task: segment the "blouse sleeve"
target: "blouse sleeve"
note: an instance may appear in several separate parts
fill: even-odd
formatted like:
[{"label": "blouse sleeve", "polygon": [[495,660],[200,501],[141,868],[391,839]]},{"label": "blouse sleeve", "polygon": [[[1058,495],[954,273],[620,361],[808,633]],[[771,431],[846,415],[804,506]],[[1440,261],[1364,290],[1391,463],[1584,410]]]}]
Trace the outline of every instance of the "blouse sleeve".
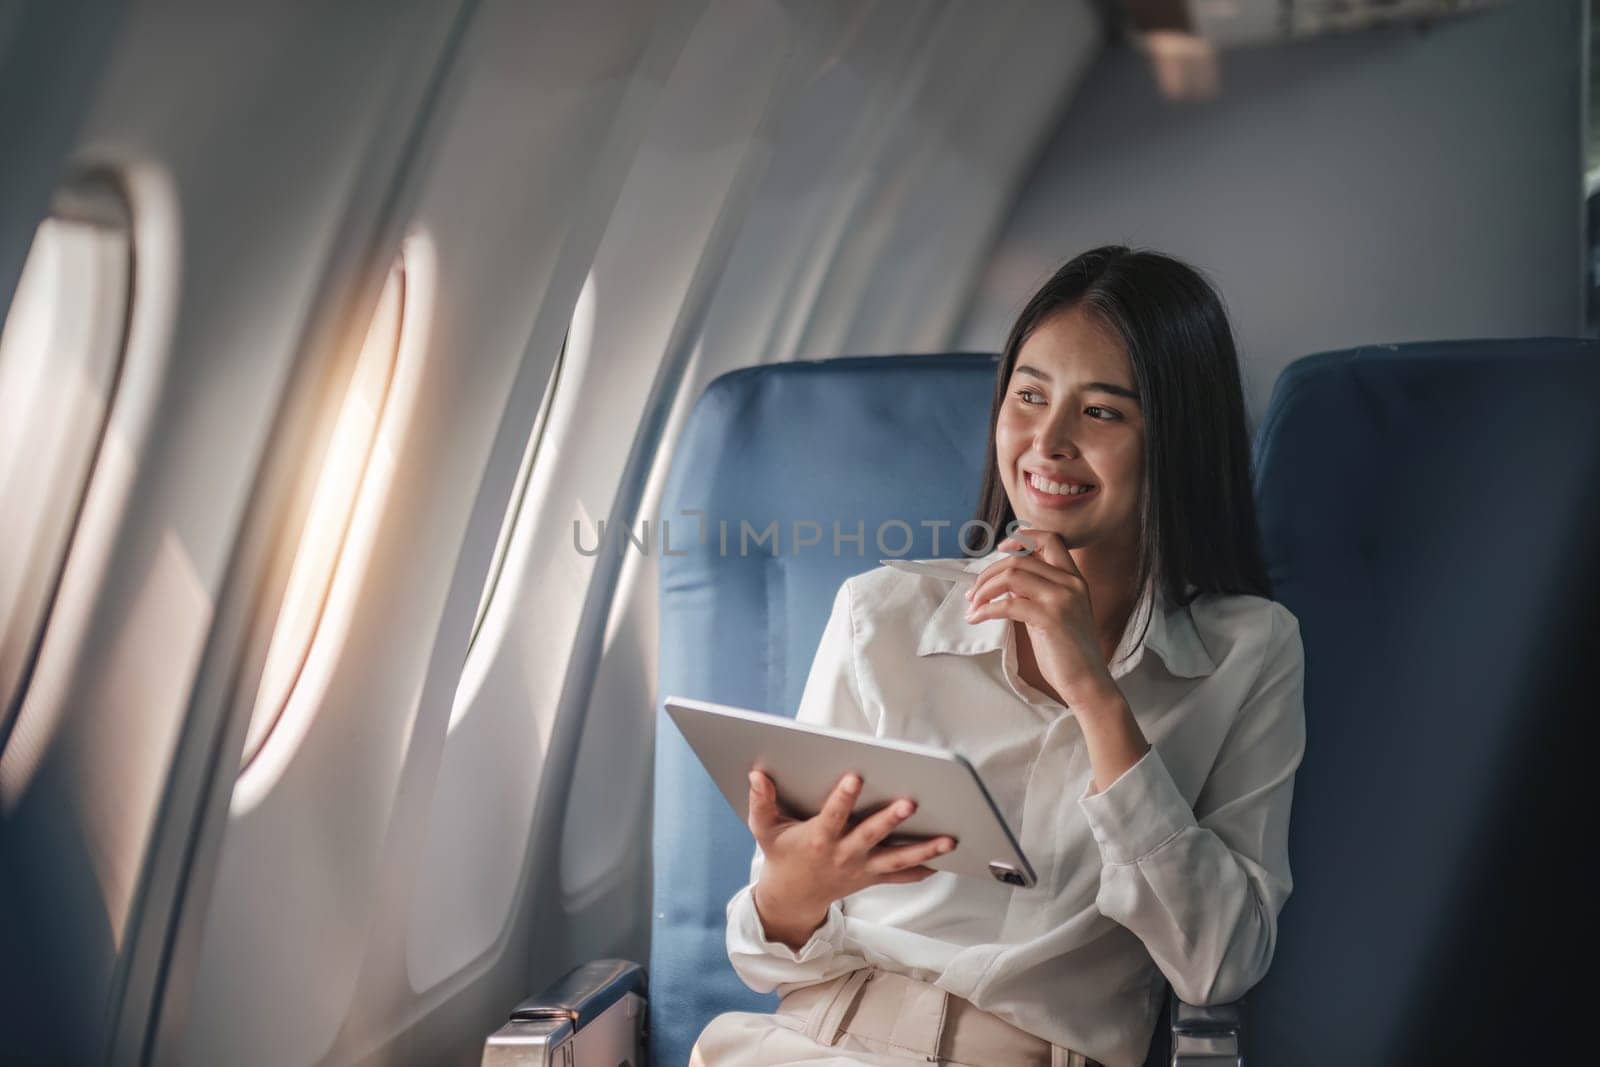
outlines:
[{"label": "blouse sleeve", "polygon": [[[797,952],[784,943],[768,939],[753,900],[753,888],[762,870],[763,856],[759,846],[755,847],[749,883],[731,898],[727,906],[727,948],[731,963],[743,983],[756,992],[768,993],[783,985],[803,985],[826,980],[866,965],[865,959],[845,952],[845,918],[841,901],[831,904],[824,922]],[[874,735],[875,729],[862,699],[856,671],[850,583],[846,581],[838,590],[805,686],[795,720]]]},{"label": "blouse sleeve", "polygon": [[1154,747],[1103,791],[1093,795],[1093,780],[1079,799],[1104,861],[1096,903],[1101,912],[1135,932],[1183,1001],[1199,1005],[1236,1001],[1266,974],[1274,952],[1277,917],[1292,888],[1286,844],[1293,782],[1306,745],[1303,700],[1304,655],[1297,618],[1275,602],[1263,666],[1235,720],[1192,811]]}]

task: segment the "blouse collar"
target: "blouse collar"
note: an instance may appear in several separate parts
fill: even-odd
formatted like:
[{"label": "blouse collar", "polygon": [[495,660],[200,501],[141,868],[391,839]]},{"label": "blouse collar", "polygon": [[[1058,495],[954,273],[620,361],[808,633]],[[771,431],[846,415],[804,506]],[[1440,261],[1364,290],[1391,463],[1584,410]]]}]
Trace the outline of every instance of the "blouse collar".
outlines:
[{"label": "blouse collar", "polygon": [[[1152,580],[1128,622],[1110,669],[1115,679],[1134,669],[1142,661],[1145,647],[1153,649],[1173,675],[1190,678],[1207,676],[1217,668],[1200,639],[1187,606],[1173,606],[1161,590],[1159,582]],[[968,586],[953,584],[924,625],[917,650],[919,656],[940,653],[972,655],[1004,649],[1011,620],[1003,618],[988,619],[974,624],[965,620],[967,601],[964,594]],[[997,547],[987,555],[966,560],[965,570],[977,574],[1007,553]],[[1142,641],[1137,641],[1146,615],[1151,617]]]}]

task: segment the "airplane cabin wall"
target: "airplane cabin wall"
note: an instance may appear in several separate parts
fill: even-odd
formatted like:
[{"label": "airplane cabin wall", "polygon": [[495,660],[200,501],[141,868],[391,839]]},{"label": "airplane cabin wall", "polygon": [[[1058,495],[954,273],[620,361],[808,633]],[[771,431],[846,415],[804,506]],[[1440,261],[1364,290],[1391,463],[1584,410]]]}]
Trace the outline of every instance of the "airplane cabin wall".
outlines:
[{"label": "airplane cabin wall", "polygon": [[1369,343],[1488,336],[1583,335],[1583,0],[1524,0],[1420,28],[1400,27],[1220,53],[1221,97],[1213,102],[1164,102],[1141,56],[1110,50],[1098,60],[1008,219],[959,334],[962,347],[997,348],[1026,297],[1067,257],[1102,243],[1144,244],[1189,260],[1213,276],[1231,313],[1254,423],[1282,366],[1304,354]]},{"label": "airplane cabin wall", "polygon": [[[504,610],[492,612],[474,641],[476,608],[528,435],[579,295],[668,73],[704,4],[570,3],[536,5],[490,0],[477,6],[453,69],[456,91],[409,224],[437,247],[437,317],[429,337],[430,421],[397,462],[411,491],[383,519],[393,547],[377,554],[369,584],[372,611],[340,658],[339,677],[276,779],[234,799],[198,959],[188,981],[194,998],[172,1040],[183,1062],[285,1063],[354,1062],[454,997],[455,1004],[407,1042],[409,1062],[436,1062],[461,1051],[526,990],[527,930],[511,897],[523,875],[528,826],[504,818],[538,788],[555,701],[540,698],[560,681],[525,659],[521,642],[502,642]],[[582,606],[583,582],[564,556],[541,562],[525,615],[526,641],[555,660],[564,628]],[[531,691],[489,691],[456,716],[457,683],[473,658],[489,661],[489,678],[516,678]],[[435,808],[460,794],[463,764],[474,820],[440,827]],[[623,350],[612,372],[634,381],[649,365],[647,352]],[[598,471],[573,468],[586,492],[603,492]],[[503,780],[481,773],[484,759],[506,766]],[[516,607],[502,589],[491,605]]]},{"label": "airplane cabin wall", "polygon": [[[297,383],[339,371],[326,349],[303,352],[312,320],[371,306],[382,274],[364,268],[410,127],[455,5],[381,2],[340,6],[152,3],[97,10],[86,31],[98,38],[102,17],[116,20],[101,66],[83,76],[90,97],[82,110],[43,108],[32,117],[55,126],[27,143],[56,180],[87,166],[116,173],[131,210],[135,267],[123,376],[26,696],[0,763],[6,867],[0,941],[30,968],[5,1005],[8,1049],[25,1060],[76,1062],[98,1057],[149,992],[146,967],[166,934],[147,922],[173,889],[150,878],[153,867],[187,851],[187,832],[170,834],[178,752],[222,717],[218,706],[190,714],[201,663],[213,659],[235,607],[222,606],[246,518],[275,496],[259,478],[278,417],[278,399]],[[27,201],[3,206],[25,252],[40,207]],[[41,56],[76,48],[78,26],[54,23],[55,38],[27,41]]]}]

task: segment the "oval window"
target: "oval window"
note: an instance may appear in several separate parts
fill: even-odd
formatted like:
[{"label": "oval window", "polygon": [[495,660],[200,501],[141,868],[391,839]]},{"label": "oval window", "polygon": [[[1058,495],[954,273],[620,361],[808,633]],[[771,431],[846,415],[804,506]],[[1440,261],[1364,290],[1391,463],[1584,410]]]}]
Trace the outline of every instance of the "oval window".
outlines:
[{"label": "oval window", "polygon": [[587,357],[594,329],[595,289],[592,272],[579,293],[571,322],[549,376],[525,446],[477,606],[466,657],[446,731],[452,732],[468,711],[504,630],[507,605],[497,602],[496,593],[504,580],[518,581],[519,565],[513,561],[525,552],[526,546],[518,547],[518,532],[522,526],[524,513],[539,505],[529,500],[535,465],[552,421],[562,422],[555,412],[556,399],[562,395],[563,370],[570,364],[580,369]]},{"label": "oval window", "polygon": [[469,643],[469,654],[479,635],[504,566],[511,539],[526,496],[534,459],[537,455],[565,356],[566,346],[565,340],[547,383],[546,388],[522,457],[511,497],[498,534],[496,544],[477,609]]},{"label": "oval window", "polygon": [[132,294],[133,262],[131,220],[126,201],[111,180],[95,178],[70,186],[57,195],[49,217],[38,226],[0,335],[0,499],[6,503],[0,510],[0,748],[4,748],[36,658],[121,373]]},{"label": "oval window", "polygon": [[416,281],[409,276],[404,248],[387,278],[362,343],[320,467],[272,633],[252,710],[241,762],[247,766],[259,752],[288,705],[316,639],[389,402],[413,300],[409,291]]}]

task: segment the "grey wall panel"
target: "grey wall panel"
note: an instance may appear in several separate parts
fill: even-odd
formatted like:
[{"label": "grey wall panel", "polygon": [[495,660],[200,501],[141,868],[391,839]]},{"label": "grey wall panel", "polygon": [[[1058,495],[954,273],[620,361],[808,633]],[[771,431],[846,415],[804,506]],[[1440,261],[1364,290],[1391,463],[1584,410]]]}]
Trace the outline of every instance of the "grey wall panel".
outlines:
[{"label": "grey wall panel", "polygon": [[[194,676],[266,439],[326,267],[340,259],[330,240],[349,218],[351,200],[386,198],[388,185],[360,189],[358,179],[390,112],[413,98],[395,87],[409,56],[448,24],[451,6],[383,3],[277,5],[149,2],[132,6],[117,29],[74,150],[74,160],[121,169],[161,195],[134,197],[136,232],[162,210],[169,247],[135,247],[170,293],[172,315],[147,400],[158,416],[115,447],[123,507],[89,530],[100,546],[90,559],[75,544],[62,583],[74,589],[70,628],[51,623],[18,728],[32,739],[26,751],[8,750],[0,764],[9,797],[3,827],[8,883],[3,919],[10,934],[23,929],[41,964],[34,986],[40,1008],[26,1018],[39,1058],[65,1060],[90,1056],[108,1040],[104,1027],[121,1003],[116,977],[126,963],[146,897],[148,851]],[[104,484],[99,466],[91,496]]]},{"label": "grey wall panel", "polygon": [[1060,263],[1077,252],[1107,241],[1149,245],[1191,260],[1215,277],[1235,319],[1252,418],[1259,416],[1277,371],[1300,354],[1361,344],[1453,337],[1581,333],[1581,4],[1576,0],[1527,1],[1439,23],[1424,31],[1401,28],[1221,54],[1222,96],[1211,102],[1166,103],[1139,56],[1111,51],[1095,67],[1005,225],[959,335],[961,347],[998,347],[1025,299]]},{"label": "grey wall panel", "polygon": [[[427,988],[414,988],[408,966],[413,910],[422,907],[430,924],[473,912],[467,900],[431,894],[426,839],[431,804],[450,795],[436,786],[441,750],[487,555],[462,556],[473,521],[495,530],[509,490],[479,492],[499,436],[525,438],[532,411],[507,406],[526,395],[517,383],[546,374],[561,340],[549,323],[566,319],[648,111],[633,76],[661,62],[653,47],[657,31],[671,38],[687,4],[665,11],[636,3],[543,5],[491,3],[479,9],[459,61],[462,79],[409,226],[430,235],[437,250],[439,289],[416,417],[395,466],[403,475],[385,512],[357,612],[321,707],[273,781],[236,791],[202,948],[183,1052],[185,1062],[348,1062],[366,1055],[425,1062],[471,1053],[500,1007],[526,990],[526,945],[495,939],[435,972]],[[470,838],[519,862],[526,842],[493,835],[483,816],[497,808],[491,788],[466,795]],[[516,774],[538,780],[538,751],[517,754]],[[508,898],[490,928],[498,933],[517,912]],[[481,867],[454,871],[470,880],[489,878]],[[457,1004],[469,1005],[464,1030]]]},{"label": "grey wall panel", "polygon": [[955,3],[928,17],[927,39],[919,51],[916,70],[900,82],[892,109],[875,128],[875,150],[855,177],[863,184],[828,259],[798,347],[803,359],[850,353],[945,350],[959,321],[960,308],[1015,191],[1101,41],[1101,24],[1087,3]]},{"label": "grey wall panel", "polygon": [[[573,676],[596,654],[611,584],[597,558],[579,556],[572,547],[572,522],[593,523],[628,505],[625,472],[660,381],[676,382],[674,354],[697,314],[706,280],[721,271],[730,234],[742,215],[746,188],[765,154],[760,135],[775,91],[793,77],[796,37],[783,13],[770,4],[720,3],[706,7],[666,80],[592,262],[593,333],[570,340],[557,396],[491,614],[468,669],[471,698],[445,744],[412,920],[408,969],[416,981],[436,982],[440,957],[475,974],[517,926],[532,942],[524,993],[556,977],[591,946],[570,942],[560,909],[559,818],[573,770],[575,710],[565,699]],[[647,912],[614,916],[609,936],[635,939]],[[616,830],[636,834],[638,813],[623,811]],[[476,871],[470,887],[450,872]]]}]

